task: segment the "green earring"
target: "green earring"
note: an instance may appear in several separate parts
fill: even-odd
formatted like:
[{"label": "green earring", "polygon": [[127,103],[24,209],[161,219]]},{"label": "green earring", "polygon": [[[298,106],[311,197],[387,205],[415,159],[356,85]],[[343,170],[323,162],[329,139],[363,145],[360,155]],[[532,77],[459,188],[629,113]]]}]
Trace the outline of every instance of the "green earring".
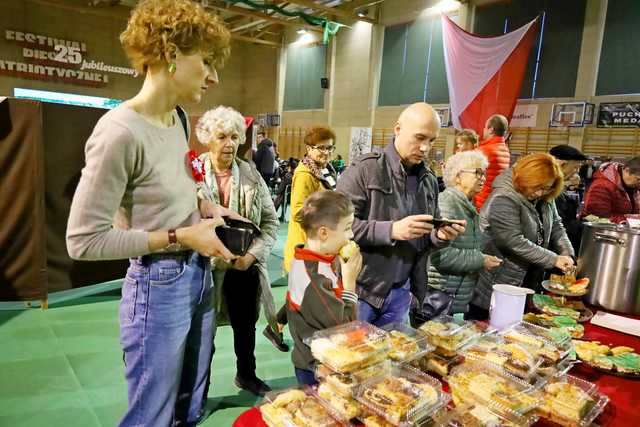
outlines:
[{"label": "green earring", "polygon": [[176,66],[175,62],[171,62],[168,67],[168,71],[170,74],[174,74],[176,71]]}]

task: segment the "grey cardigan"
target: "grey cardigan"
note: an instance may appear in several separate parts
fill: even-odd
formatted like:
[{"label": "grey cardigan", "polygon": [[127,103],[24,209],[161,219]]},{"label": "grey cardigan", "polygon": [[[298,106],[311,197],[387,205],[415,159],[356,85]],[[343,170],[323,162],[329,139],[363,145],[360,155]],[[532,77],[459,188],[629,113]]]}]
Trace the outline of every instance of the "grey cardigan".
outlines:
[{"label": "grey cardigan", "polygon": [[457,313],[463,313],[468,311],[468,305],[472,298],[477,281],[479,271],[484,267],[484,259],[482,251],[484,244],[483,235],[480,228],[480,218],[475,207],[467,197],[458,188],[450,187],[440,194],[438,200],[440,211],[443,217],[451,219],[463,219],[467,222],[464,234],[458,236],[449,246],[433,252],[430,257],[430,265],[428,275],[428,287],[443,291],[454,297],[452,312]]},{"label": "grey cardigan", "polygon": [[[512,169],[508,169],[494,181],[491,196],[481,210],[481,227],[488,237],[484,253],[497,256],[505,260],[501,266],[488,272],[481,271],[473,301],[473,304],[483,308],[489,308],[493,284],[508,284],[536,289],[539,285],[536,275],[527,273],[540,273],[545,269],[553,269],[557,255],[574,256],[574,252],[558,213],[554,202],[540,202],[540,216],[535,205],[514,189],[512,181]],[[541,244],[537,243],[540,232]]]}]

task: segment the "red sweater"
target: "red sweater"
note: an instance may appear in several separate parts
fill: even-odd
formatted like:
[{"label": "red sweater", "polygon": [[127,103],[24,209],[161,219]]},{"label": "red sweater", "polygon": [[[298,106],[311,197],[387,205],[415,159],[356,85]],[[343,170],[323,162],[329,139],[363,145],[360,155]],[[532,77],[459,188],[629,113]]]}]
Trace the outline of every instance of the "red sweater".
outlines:
[{"label": "red sweater", "polygon": [[603,218],[607,218],[616,223],[624,221],[626,214],[636,214],[640,213],[640,189],[636,189],[633,193],[633,202],[623,184],[621,173],[622,164],[612,162],[603,164],[593,176],[593,180],[585,196],[584,205],[583,209],[580,215],[583,218],[588,215],[595,215]]},{"label": "red sweater", "polygon": [[493,136],[479,144],[477,150],[487,157],[489,164],[487,170],[486,181],[481,191],[474,197],[474,203],[479,212],[492,190],[492,184],[496,177],[510,167],[510,152],[502,136]]}]

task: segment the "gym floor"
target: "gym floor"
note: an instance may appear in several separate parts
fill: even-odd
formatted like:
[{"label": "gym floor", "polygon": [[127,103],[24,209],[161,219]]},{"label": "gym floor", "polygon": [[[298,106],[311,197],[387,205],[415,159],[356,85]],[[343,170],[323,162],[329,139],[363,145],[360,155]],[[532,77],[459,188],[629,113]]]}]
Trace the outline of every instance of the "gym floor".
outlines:
[{"label": "gym floor", "polygon": [[[78,299],[50,305],[48,310],[32,309],[16,311],[0,311],[0,426],[22,427],[31,426],[63,427],[76,426],[91,427],[95,426],[114,427],[126,409],[126,392],[118,330],[118,308],[120,292],[116,290],[99,295],[87,296]],[[200,426],[230,427],[237,416],[261,400],[257,397],[234,386],[235,364],[231,327],[218,327],[215,343],[216,351],[212,365],[212,381],[206,405],[209,416]],[[257,375],[275,389],[287,387],[295,383],[290,354],[280,352],[261,334],[266,324],[261,312],[256,334]],[[282,251],[287,230],[285,222],[280,229],[277,242],[268,264],[277,308],[283,303],[286,290],[286,281],[281,276]],[[290,337],[286,335],[287,343],[292,344]]]}]

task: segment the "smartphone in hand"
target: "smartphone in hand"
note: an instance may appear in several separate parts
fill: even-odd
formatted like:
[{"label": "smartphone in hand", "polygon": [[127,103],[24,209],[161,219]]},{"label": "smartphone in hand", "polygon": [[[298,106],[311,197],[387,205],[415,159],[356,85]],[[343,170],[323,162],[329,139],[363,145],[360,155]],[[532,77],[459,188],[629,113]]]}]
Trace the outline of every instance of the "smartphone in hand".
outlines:
[{"label": "smartphone in hand", "polygon": [[463,224],[462,220],[449,219],[443,218],[432,218],[434,219],[430,222],[434,225],[434,228],[440,228],[446,226],[452,225],[454,224],[463,225]]}]

